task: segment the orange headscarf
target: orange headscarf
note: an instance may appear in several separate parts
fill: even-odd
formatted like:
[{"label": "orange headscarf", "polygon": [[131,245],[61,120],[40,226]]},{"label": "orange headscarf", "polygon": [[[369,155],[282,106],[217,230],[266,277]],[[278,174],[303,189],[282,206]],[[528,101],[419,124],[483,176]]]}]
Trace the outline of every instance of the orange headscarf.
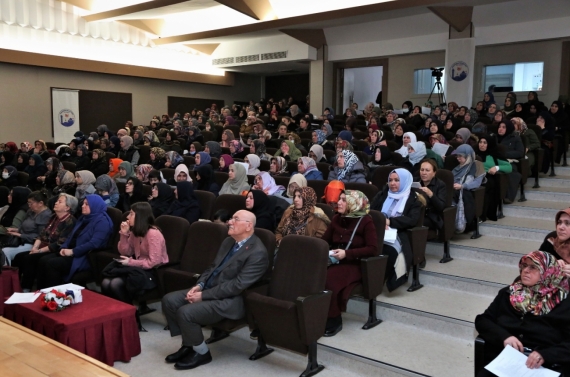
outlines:
[{"label": "orange headscarf", "polygon": [[119,171],[119,165],[124,161],[121,159],[117,158],[114,158],[110,159],[110,164],[112,164],[113,168],[111,172],[110,170],[108,174],[112,179]]}]

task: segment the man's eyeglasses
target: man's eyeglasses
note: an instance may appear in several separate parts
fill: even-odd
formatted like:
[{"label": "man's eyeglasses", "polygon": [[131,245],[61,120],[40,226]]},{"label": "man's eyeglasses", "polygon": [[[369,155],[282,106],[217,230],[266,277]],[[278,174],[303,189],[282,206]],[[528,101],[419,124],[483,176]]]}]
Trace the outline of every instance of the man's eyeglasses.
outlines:
[{"label": "man's eyeglasses", "polygon": [[240,221],[245,222],[250,222],[250,223],[252,222],[248,220],[244,220],[237,218],[239,217],[233,217],[228,220],[229,221],[239,222]]}]

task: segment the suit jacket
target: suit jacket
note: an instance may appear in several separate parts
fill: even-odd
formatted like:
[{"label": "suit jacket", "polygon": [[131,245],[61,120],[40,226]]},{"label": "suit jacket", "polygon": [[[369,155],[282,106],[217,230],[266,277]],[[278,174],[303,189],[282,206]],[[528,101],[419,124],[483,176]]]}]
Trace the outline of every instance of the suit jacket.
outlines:
[{"label": "suit jacket", "polygon": [[[221,270],[218,275],[214,277],[211,283],[212,287],[203,291],[202,296],[202,301],[211,301],[213,310],[220,315],[226,318],[233,319],[241,319],[245,314],[245,310],[243,298],[241,294],[243,291],[263,277],[267,271],[269,264],[267,251],[264,245],[257,236],[252,235],[248,241],[223,265]],[[235,240],[229,236],[223,242],[213,263],[200,277],[197,283],[202,283],[205,285],[210,276],[222,261],[235,244]]]}]

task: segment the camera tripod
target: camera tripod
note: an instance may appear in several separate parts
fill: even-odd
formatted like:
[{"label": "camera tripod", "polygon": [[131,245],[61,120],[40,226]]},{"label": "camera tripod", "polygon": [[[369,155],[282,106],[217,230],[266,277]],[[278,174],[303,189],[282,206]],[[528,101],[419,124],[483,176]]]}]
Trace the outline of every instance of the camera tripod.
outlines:
[{"label": "camera tripod", "polygon": [[432,95],[433,95],[437,87],[437,92],[436,92],[438,100],[439,100],[438,105],[444,104],[446,103],[444,91],[439,77],[437,77],[429,97],[428,98],[427,102],[428,104],[431,100]]}]

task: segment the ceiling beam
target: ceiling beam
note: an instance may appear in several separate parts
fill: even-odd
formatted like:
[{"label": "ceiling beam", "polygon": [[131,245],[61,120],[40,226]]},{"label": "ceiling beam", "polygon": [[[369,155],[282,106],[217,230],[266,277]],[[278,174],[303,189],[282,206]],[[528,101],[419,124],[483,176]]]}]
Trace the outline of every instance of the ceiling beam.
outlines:
[{"label": "ceiling beam", "polygon": [[292,37],[310,46],[318,49],[327,44],[326,37],[323,29],[280,29],[279,31]]},{"label": "ceiling beam", "polygon": [[156,35],[160,36],[165,22],[164,19],[137,19],[135,20],[122,20],[118,21],[142,30]]},{"label": "ceiling beam", "polygon": [[94,0],[63,0],[63,2],[67,3],[74,6],[90,11],[92,9],[93,3]]},{"label": "ceiling beam", "polygon": [[452,27],[458,32],[461,32],[467,28],[471,23],[472,19],[473,7],[471,6],[459,6],[455,7],[437,6],[429,6],[428,9]]},{"label": "ceiling beam", "polygon": [[257,20],[264,21],[274,19],[276,18],[274,11],[269,0],[214,0],[217,2],[239,12]]},{"label": "ceiling beam", "polygon": [[153,0],[155,1],[150,1],[125,7],[115,9],[86,16],[82,17],[88,22],[99,21],[107,19],[115,18],[139,12],[156,9],[189,1],[187,0]]},{"label": "ceiling beam", "polygon": [[297,25],[308,24],[318,21],[327,21],[350,17],[355,17],[370,13],[375,13],[421,6],[425,6],[437,3],[450,2],[456,0],[408,0],[404,1],[391,1],[324,12],[315,14],[302,15],[300,16],[259,22],[252,24],[226,28],[167,37],[153,40],[156,45],[162,45],[176,43],[180,43],[205,39],[232,36],[274,29],[280,29]]},{"label": "ceiling beam", "polygon": [[212,44],[185,44],[183,45],[192,49],[200,52],[207,55],[212,55],[212,54],[220,44],[221,43],[216,43]]}]

